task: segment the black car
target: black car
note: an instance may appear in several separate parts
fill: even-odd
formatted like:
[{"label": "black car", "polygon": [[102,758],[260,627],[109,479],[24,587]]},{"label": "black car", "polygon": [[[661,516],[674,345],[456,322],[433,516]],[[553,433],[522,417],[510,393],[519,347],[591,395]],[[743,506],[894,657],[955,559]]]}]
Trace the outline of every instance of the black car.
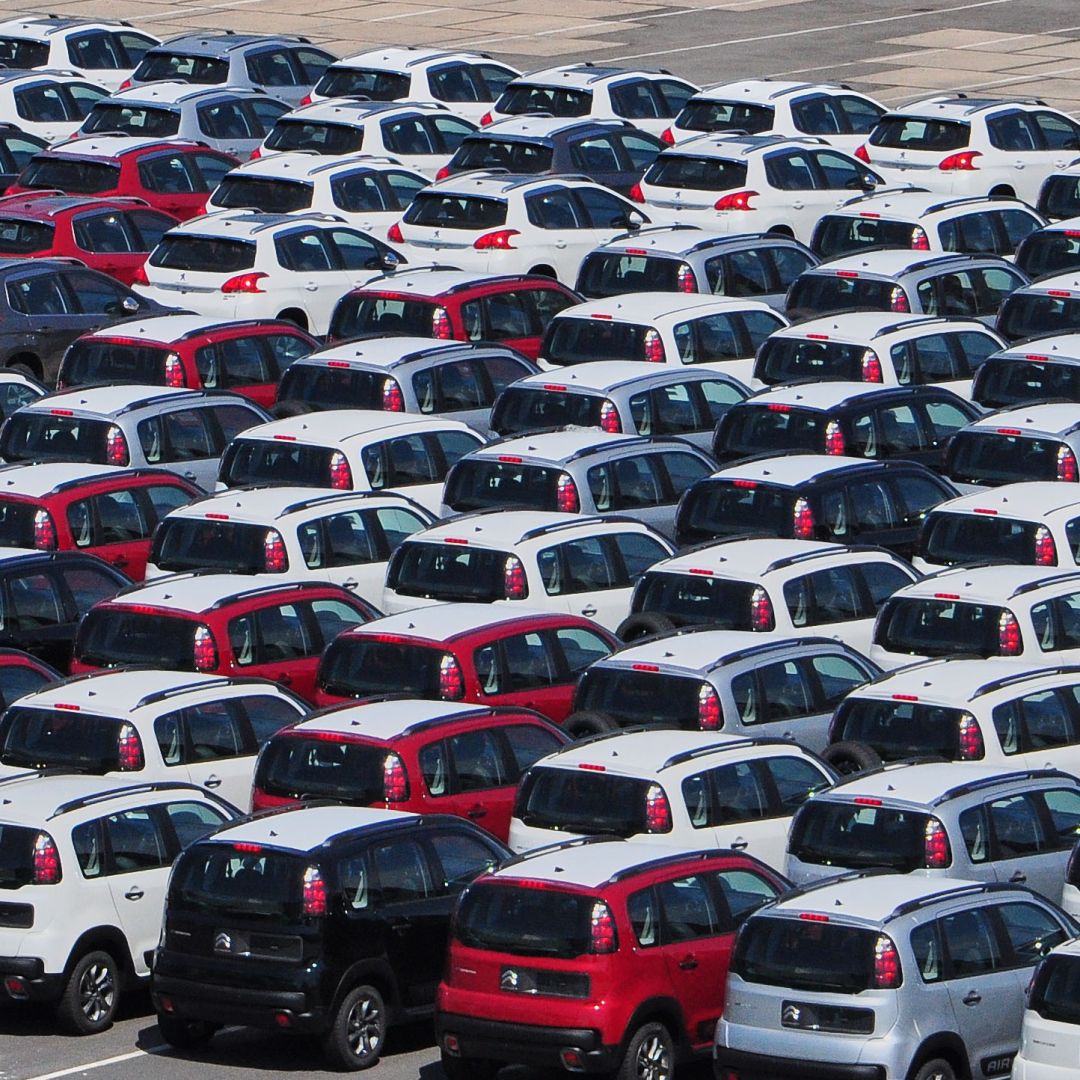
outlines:
[{"label": "black car", "polygon": [[47,142],[37,136],[26,133],[15,125],[6,123],[0,123],[0,185],[5,189],[12,184],[34,154],[48,146]]},{"label": "black car", "polygon": [[137,294],[110,276],[88,268],[72,259],[56,258],[27,259],[0,258],[0,366],[24,371],[53,387],[65,349],[77,337],[131,318],[169,312],[173,310]]},{"label": "black car", "polygon": [[372,1066],[381,1054],[389,1023],[431,1016],[446,952],[451,911],[466,883],[511,855],[508,848],[469,821],[447,815],[417,816],[391,811],[310,803],[302,808],[267,812],[221,830],[190,847],[175,864],[168,893],[162,937],[153,965],[152,994],[162,1036],[173,1046],[188,1048],[204,1044],[225,1023],[319,1036],[330,1062],[349,1071]]},{"label": "black car", "polygon": [[551,174],[579,174],[627,195],[665,145],[660,139],[623,121],[602,121],[556,118],[548,116],[524,116],[509,119],[466,136],[449,161],[438,173],[438,179],[472,170],[499,170],[514,174],[540,175]]},{"label": "black car", "polygon": [[0,553],[0,646],[21,649],[61,671],[67,670],[71,660],[76,627],[83,615],[98,601],[109,598],[133,583],[129,577],[97,556],[73,551],[30,553],[4,548]]}]

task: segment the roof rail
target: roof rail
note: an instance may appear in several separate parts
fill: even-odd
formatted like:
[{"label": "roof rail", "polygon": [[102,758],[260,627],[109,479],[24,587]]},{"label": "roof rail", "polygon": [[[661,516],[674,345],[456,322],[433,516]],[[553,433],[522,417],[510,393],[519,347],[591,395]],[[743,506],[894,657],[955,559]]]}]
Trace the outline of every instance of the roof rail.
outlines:
[{"label": "roof rail", "polygon": [[[832,555],[854,552],[860,554],[879,553],[888,555],[895,559],[902,561],[911,566],[889,549],[876,545],[854,545],[850,546],[842,545],[843,550],[838,552],[832,542],[822,541],[831,545],[829,549],[799,553],[783,557],[772,562],[765,568],[765,572],[770,572],[803,562]],[[911,583],[920,579],[916,578]]]},{"label": "roof rail", "polygon": [[947,790],[930,802],[930,806],[937,806],[951,799],[960,797],[969,793],[1005,783],[1017,782],[1023,780],[1054,779],[1066,779],[1073,780],[1077,778],[1057,769],[1046,768],[1042,769],[1024,770],[1010,773],[1002,773],[969,781]]},{"label": "roof rail", "polygon": [[1029,593],[1054,584],[1080,581],[1080,570],[1062,574],[1050,576],[1026,583],[1018,587],[1009,595],[1009,599]]},{"label": "roof rail", "polygon": [[600,843],[623,843],[622,838],[609,834],[598,834],[550,844],[535,848],[507,860],[499,865],[499,870],[507,869],[524,863],[536,857],[550,853],[555,850],[575,848]]},{"label": "roof rail", "polygon": [[605,884],[615,884],[626,879],[670,865],[691,861],[706,862],[718,858],[731,858],[731,849],[714,848],[674,852],[620,869],[610,876]]},{"label": "roof rail", "polygon": [[790,748],[794,745],[791,740],[778,737],[746,737],[728,741],[724,743],[711,743],[675,754],[668,758],[657,768],[657,772],[694,760],[700,757],[723,751],[766,745],[780,745]]},{"label": "roof rail", "polygon": [[895,875],[895,870],[890,867],[873,867],[868,869],[847,871],[822,879],[818,879],[796,887],[776,898],[785,903],[790,900],[800,898],[823,888],[849,881],[870,877],[886,875]]},{"label": "roof rail", "polygon": [[887,922],[913,912],[945,898],[951,899],[997,891],[1009,891],[1021,888],[1017,883],[1003,882],[974,882],[966,886],[941,890],[900,904],[882,922]]},{"label": "roof rail", "polygon": [[60,805],[46,820],[52,820],[62,814],[120,796],[144,794],[173,790],[180,790],[196,792],[210,796],[220,802],[226,801],[194,784],[181,782],[149,782],[137,785],[122,785],[76,798]]},{"label": "roof rail", "polygon": [[281,689],[278,685],[254,676],[211,676],[200,682],[192,681],[145,695],[137,701],[135,707],[139,708],[158,703],[176,696],[203,689],[217,689],[233,686],[257,686],[267,689]]},{"label": "roof rail", "polygon": [[1080,665],[1061,665],[1053,667],[1034,669],[1026,669],[1013,674],[993,680],[981,686],[971,695],[973,699],[992,693],[1009,686],[1049,676],[1074,674],[1080,676]]}]

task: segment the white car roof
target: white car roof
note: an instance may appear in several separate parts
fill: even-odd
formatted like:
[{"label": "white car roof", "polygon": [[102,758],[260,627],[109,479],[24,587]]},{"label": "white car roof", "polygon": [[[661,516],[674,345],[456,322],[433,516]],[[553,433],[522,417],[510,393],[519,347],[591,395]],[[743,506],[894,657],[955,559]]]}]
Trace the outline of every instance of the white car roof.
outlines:
[{"label": "white car roof", "polygon": [[484,706],[474,704],[413,700],[388,700],[345,705],[311,716],[292,726],[293,730],[315,733],[323,732],[355,735],[385,741],[395,739],[412,726],[426,721],[468,716],[479,713],[483,715],[489,712]]},{"label": "white car roof", "polygon": [[344,57],[333,64],[332,68],[366,68],[404,72],[432,61],[462,60],[476,62],[480,62],[491,59],[483,54],[473,52],[446,50],[434,47],[412,46],[381,46]]},{"label": "white car roof", "polygon": [[855,465],[865,465],[868,459],[820,454],[792,454],[734,464],[716,471],[712,476],[721,480],[744,479],[785,486],[793,487],[812,478]]},{"label": "white car roof", "polygon": [[[130,799],[140,805],[184,797],[198,799],[203,797],[200,789],[187,785],[179,789],[155,791],[128,783],[118,782],[116,778],[86,775],[41,774],[28,771],[4,777],[0,782],[0,822],[41,827],[45,831],[62,830],[64,826],[55,820],[55,811],[66,804],[86,798],[98,796],[87,809],[95,816],[117,809]],[[112,792],[114,797],[106,801],[99,796]]]},{"label": "white car roof", "polygon": [[554,182],[567,187],[595,186],[592,181],[578,180],[565,176],[559,177],[509,174],[496,171],[472,171],[450,176],[429,186],[422,194],[439,194],[450,193],[461,196],[506,199],[511,192],[525,193],[539,186],[549,186]]},{"label": "white car roof", "polygon": [[815,137],[786,136],[768,133],[748,135],[718,132],[702,134],[686,140],[663,152],[660,157],[696,157],[710,159],[716,158],[730,160],[747,157],[784,146],[807,147],[818,147],[822,145],[820,140]]},{"label": "white car roof", "polygon": [[673,636],[668,636],[626,647],[596,663],[606,666],[617,665],[624,667],[637,663],[656,664],[662,669],[675,668],[697,672],[712,670],[727,656],[747,649],[772,648],[787,644],[798,645],[805,637],[781,638],[750,631],[698,630]]},{"label": "white car roof", "polygon": [[190,313],[168,314],[128,321],[100,329],[82,337],[107,339],[122,338],[144,338],[149,342],[168,344],[176,342],[188,335],[199,332],[210,327],[222,325],[223,320]]},{"label": "white car roof", "polygon": [[774,331],[772,336],[801,339],[814,335],[826,339],[858,344],[867,343],[878,337],[886,334],[915,328],[922,324],[928,331],[932,328],[953,327],[967,328],[988,331],[988,327],[974,319],[946,319],[942,317],[888,312],[849,312],[809,319]]},{"label": "white car roof", "polygon": [[864,97],[867,96],[836,84],[824,83],[811,83],[799,81],[764,79],[747,79],[709,85],[695,95],[695,100],[747,100],[764,103],[803,92],[821,92],[838,94],[845,93]]},{"label": "white car roof", "polygon": [[1024,292],[1046,293],[1051,291],[1058,292],[1066,292],[1072,295],[1080,294],[1080,274],[1075,269],[1061,274],[1039,278],[1038,280],[1022,287]]},{"label": "white car roof", "polygon": [[693,367],[683,368],[645,364],[639,361],[595,361],[537,373],[523,377],[514,384],[518,388],[544,387],[553,389],[605,393],[630,384],[664,384],[692,379],[725,377],[715,370],[700,368],[695,372]]},{"label": "white car roof", "polygon": [[[581,89],[588,89],[616,78],[631,76],[654,78],[661,77],[658,72],[588,63],[568,63],[528,72],[516,79],[514,83],[521,84],[548,85]],[[680,77],[680,81],[686,81]]]},{"label": "white car roof", "polygon": [[816,267],[809,268],[805,274],[848,272],[895,276],[908,271],[915,265],[941,263],[960,260],[966,262],[973,257],[951,252],[923,252],[904,249],[874,249],[864,253],[847,254],[821,263]]},{"label": "white car roof", "polygon": [[683,317],[696,317],[716,313],[751,310],[776,311],[760,300],[724,297],[707,294],[686,294],[675,292],[635,292],[587,302],[563,309],[555,315],[555,319],[574,318],[591,318],[630,323],[654,322],[660,319],[673,319]]},{"label": "white car roof", "polygon": [[999,410],[970,423],[967,428],[982,430],[1019,429],[1022,434],[1047,433],[1066,433],[1080,424],[1080,408],[1074,403],[1052,403],[1023,405]]},{"label": "white car roof", "polygon": [[996,778],[1005,783],[1027,776],[1023,771],[1009,772],[998,766],[952,761],[948,762],[911,762],[899,763],[868,774],[842,780],[832,789],[821,794],[823,798],[834,796],[845,799],[860,797],[877,797],[888,803],[900,801],[926,805],[941,797],[945,793],[967,783]]},{"label": "white car roof", "polygon": [[546,848],[493,872],[497,879],[539,880],[588,888],[596,888],[603,885],[619,872],[638,865],[655,861],[663,851],[654,845],[632,840],[628,841],[608,840],[574,846],[568,845],[553,849]]},{"label": "white car roof", "polygon": [[127,105],[134,104],[144,104],[148,106],[177,105],[210,97],[219,98],[225,95],[239,97],[265,97],[266,95],[250,88],[230,86],[201,86],[179,81],[155,81],[142,84],[110,94],[105,101]]},{"label": "white car roof", "polygon": [[452,269],[404,268],[400,270],[374,278],[353,292],[357,293],[378,292],[414,293],[423,297],[433,297],[459,287],[490,280],[494,275],[477,272]]},{"label": "white car roof", "polygon": [[509,116],[481,129],[477,134],[482,136],[544,139],[563,131],[584,125],[607,124],[615,128],[624,128],[622,120],[606,120],[587,116],[569,117],[558,117],[523,114]]},{"label": "white car roof", "polygon": [[330,361],[345,363],[354,368],[372,367],[379,368],[389,368],[408,359],[420,352],[436,356],[440,353],[456,354],[471,343],[454,340],[445,340],[403,335],[389,335],[381,337],[364,338],[325,348],[309,354],[296,360],[293,364],[323,365]]},{"label": "white car roof", "polygon": [[0,84],[14,86],[37,82],[49,82],[63,84],[78,82],[87,83],[87,77],[72,70],[62,69],[38,68],[40,69],[0,69]]},{"label": "white car roof", "polygon": [[754,405],[773,403],[823,410],[838,407],[843,403],[859,397],[871,397],[896,391],[896,387],[873,383],[837,380],[817,383],[802,382],[792,385],[780,385],[766,389],[754,395],[748,403]]},{"label": "white car roof", "polygon": [[362,101],[345,98],[328,98],[296,109],[284,115],[282,119],[347,124],[361,126],[373,117],[380,120],[390,117],[415,113],[447,113],[445,109],[430,102],[388,102]]},{"label": "white car roof", "polygon": [[319,155],[312,151],[283,151],[241,163],[229,171],[228,176],[252,176],[299,181],[312,179],[316,174],[350,173],[367,169],[378,171],[391,168],[412,172],[392,158],[372,155]]},{"label": "white car roof", "polygon": [[1038,522],[1059,511],[1074,512],[1080,509],[1080,493],[1063,490],[1071,486],[1054,481],[1030,481],[1009,484],[983,490],[942,502],[933,508],[933,512],[967,513],[1023,519],[1028,518]]},{"label": "white car roof", "polygon": [[[56,34],[69,32],[74,30],[135,28],[119,20],[101,19],[85,19],[64,16],[28,15],[0,21],[0,36],[28,38],[32,40],[45,41]],[[140,28],[139,32],[149,37],[155,37]]]},{"label": "white car roof", "polygon": [[244,240],[256,240],[261,234],[271,239],[279,229],[296,227],[304,223],[329,227],[342,225],[342,220],[336,216],[312,211],[290,214],[265,213],[246,209],[226,209],[207,213],[180,223],[169,230],[169,235],[183,234],[210,237],[225,237]]},{"label": "white car roof", "polygon": [[1030,357],[1080,360],[1080,333],[1069,333],[1043,337],[1012,346],[999,352],[998,356],[1015,357],[1023,359]]},{"label": "white car roof", "polygon": [[259,843],[271,848],[305,852],[313,850],[330,838],[352,830],[402,820],[415,819],[418,815],[402,811],[348,806],[308,806],[294,809],[264,817],[249,818],[232,827],[218,832],[210,839],[227,843]]},{"label": "white car roof", "polygon": [[1015,199],[1001,200],[987,198],[950,198],[939,193],[927,191],[901,189],[855,197],[847,203],[827,213],[831,215],[918,219],[933,213],[963,209],[970,211],[981,207],[986,209],[1009,208],[1026,205]]},{"label": "white car roof", "polygon": [[1042,566],[1025,566],[995,563],[990,565],[957,566],[946,569],[904,587],[893,594],[893,599],[958,597],[962,602],[980,602],[998,604],[1006,602],[1016,594],[1016,590],[1042,582],[1038,589],[1031,589],[1032,593],[1057,586],[1068,590],[1067,580],[1075,574],[1064,575],[1060,569]]},{"label": "white car roof", "polygon": [[[694,225],[681,224],[676,226],[652,225],[620,236],[596,248],[594,252],[621,252],[679,256],[696,248],[724,242],[734,243],[760,234],[725,234]],[[794,242],[791,238],[773,236],[772,240],[780,239]]]},{"label": "white car roof", "polygon": [[439,641],[446,641],[479,628],[528,619],[540,618],[549,621],[556,617],[557,613],[513,605],[504,606],[476,603],[456,602],[415,609],[388,616],[350,628],[349,635],[357,637],[360,633],[398,635],[411,638]]},{"label": "white car roof", "polygon": [[622,444],[640,444],[641,438],[635,435],[608,433],[597,429],[583,428],[528,434],[484,446],[472,451],[469,456],[487,459],[509,457],[520,457],[524,459],[550,461],[565,461],[583,451],[591,449],[609,449]]},{"label": "white car roof", "polygon": [[1031,100],[985,97],[969,97],[948,93],[928,97],[893,109],[889,113],[907,116],[924,116],[969,123],[972,116],[990,109],[1004,106],[1026,110],[1030,109],[1035,105]]},{"label": "white car roof", "polygon": [[[168,518],[231,520],[239,523],[260,525],[270,521],[281,521],[295,515],[303,519],[316,515],[356,508],[378,508],[384,506],[414,506],[407,497],[390,492],[331,491],[308,487],[282,485],[251,488],[236,488],[213,494],[170,511]],[[4,473],[0,471],[0,493]]]},{"label": "white car roof", "polygon": [[347,442],[354,439],[379,439],[403,432],[451,431],[464,431],[476,434],[469,426],[460,421],[435,416],[429,417],[405,413],[388,413],[377,410],[343,409],[304,414],[254,426],[240,433],[239,438],[250,439],[281,439],[322,446]]},{"label": "white car roof", "polygon": [[169,144],[190,145],[189,140],[180,140],[157,137],[145,137],[110,135],[93,136],[71,139],[51,145],[47,149],[49,154],[58,154],[67,157],[102,159],[114,159],[146,147],[157,146],[167,149]]},{"label": "white car roof", "polygon": [[457,517],[434,525],[409,537],[408,541],[439,543],[446,543],[451,540],[464,546],[475,545],[479,547],[505,549],[526,541],[530,532],[541,532],[547,535],[550,530],[559,529],[561,539],[569,539],[577,532],[594,533],[599,529],[605,536],[617,531],[649,532],[648,527],[642,522],[625,519],[616,523],[607,518],[549,511],[510,510],[506,511],[485,512]]},{"label": "white car roof", "polygon": [[[743,580],[757,579],[772,570],[776,562],[811,555],[832,556],[838,558],[849,557],[861,562],[871,556],[871,552],[856,552],[844,545],[807,540],[758,537],[710,544],[653,565],[649,571],[684,574],[693,573]],[[813,567],[826,565],[815,561]]]},{"label": "white car roof", "polygon": [[[61,485],[84,480],[114,478],[130,474],[130,470],[123,467],[71,462],[51,462],[36,464],[17,464],[0,468],[0,496],[11,495],[39,498],[48,494]],[[163,472],[162,477],[169,475]]]},{"label": "white car roof", "polygon": [[112,415],[145,401],[187,397],[194,401],[201,400],[203,395],[198,391],[182,388],[136,385],[116,385],[85,387],[55,393],[26,404],[19,411],[52,412],[56,410],[70,410],[74,412]]},{"label": "white car roof", "polygon": [[219,602],[232,596],[261,588],[278,587],[286,591],[297,582],[277,574],[257,575],[240,575],[225,573],[207,574],[187,572],[154,579],[108,599],[107,603],[124,606],[144,606],[191,614],[205,612]]}]

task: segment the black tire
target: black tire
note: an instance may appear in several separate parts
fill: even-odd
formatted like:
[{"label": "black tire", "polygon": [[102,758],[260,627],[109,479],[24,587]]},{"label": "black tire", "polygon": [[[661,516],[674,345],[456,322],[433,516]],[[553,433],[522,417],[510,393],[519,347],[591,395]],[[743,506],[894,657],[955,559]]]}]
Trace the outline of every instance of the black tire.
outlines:
[{"label": "black tire", "polygon": [[617,1080],[672,1080],[675,1072],[675,1047],[671,1034],[661,1022],[651,1022],[643,1025],[631,1037],[617,1074]]},{"label": "black tire", "polygon": [[494,1080],[501,1066],[497,1063],[482,1059],[455,1057],[442,1052],[441,1063],[446,1080]]},{"label": "black tire", "polygon": [[171,1046],[178,1049],[191,1050],[206,1047],[220,1026],[207,1021],[189,1020],[158,1014],[157,1019],[159,1031],[163,1039]]},{"label": "black tire", "polygon": [[616,636],[622,641],[628,643],[672,632],[675,628],[675,623],[670,617],[658,612],[641,612],[629,616],[623,620],[616,630]]},{"label": "black tire", "polygon": [[852,740],[845,740],[827,746],[821,754],[823,759],[842,775],[851,775],[880,767],[883,761],[876,751],[864,743]]},{"label": "black tire", "polygon": [[532,268],[528,271],[529,275],[533,276],[549,278],[557,280],[557,274],[552,266],[540,265]]},{"label": "black tire", "polygon": [[923,1064],[914,1075],[912,1080],[957,1080],[957,1076],[953,1067],[946,1061],[942,1059],[933,1059]]},{"label": "black tire", "polygon": [[989,192],[989,198],[994,199],[1012,199],[1016,198],[1014,190],[1011,187],[1004,185],[1000,185]]},{"label": "black tire", "polygon": [[343,1071],[359,1071],[372,1067],[379,1059],[385,1041],[388,1024],[387,1007],[379,990],[367,984],[355,987],[345,994],[339,1005],[330,1028],[323,1038],[323,1052],[332,1065]]},{"label": "black tire", "polygon": [[120,983],[122,974],[120,965],[112,955],[102,950],[96,950],[85,954],[75,963],[69,974],[57,1007],[57,1016],[60,1026],[69,1033],[80,1035],[96,1034],[106,1030],[112,1025],[121,996]]},{"label": "black tire", "polygon": [[29,361],[14,361],[7,365],[7,370],[25,375],[37,380],[41,380],[41,374]]},{"label": "black tire", "polygon": [[298,309],[289,309],[279,313],[276,317],[279,321],[283,321],[292,323],[304,331],[308,331],[308,319],[304,312]]},{"label": "black tire", "polygon": [[574,739],[580,739],[616,730],[617,725],[608,715],[593,711],[584,710],[573,713],[567,717],[562,726],[565,731]]},{"label": "black tire", "polygon": [[303,402],[292,400],[284,400],[276,403],[269,410],[274,417],[282,419],[306,414],[312,411],[310,406]]}]

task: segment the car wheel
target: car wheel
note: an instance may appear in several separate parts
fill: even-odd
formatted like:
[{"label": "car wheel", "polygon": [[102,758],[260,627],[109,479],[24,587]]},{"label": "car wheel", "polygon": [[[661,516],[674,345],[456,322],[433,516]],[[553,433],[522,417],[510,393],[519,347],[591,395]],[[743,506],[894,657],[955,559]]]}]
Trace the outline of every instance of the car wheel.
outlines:
[{"label": "car wheel", "polygon": [[1016,197],[1012,188],[1006,185],[1000,185],[989,192],[989,198],[994,199],[1012,199]]},{"label": "car wheel", "polygon": [[97,950],[85,954],[76,962],[69,975],[57,1008],[58,1019],[62,1027],[73,1034],[86,1035],[99,1033],[109,1028],[112,1024],[120,998],[120,968],[113,956],[104,951]]},{"label": "car wheel", "polygon": [[618,1080],[670,1080],[674,1075],[674,1043],[668,1030],[661,1022],[646,1023],[636,1031],[629,1043],[617,1076]]},{"label": "car wheel", "polygon": [[362,985],[351,989],[341,1001],[331,1026],[323,1040],[324,1053],[331,1063],[347,1071],[358,1071],[372,1067],[378,1061],[385,1040],[388,1024],[387,1008],[381,994],[374,986]]},{"label": "car wheel", "polygon": [[501,1066],[497,1063],[482,1059],[476,1059],[451,1056],[443,1052],[441,1056],[442,1069],[447,1080],[494,1080]]},{"label": "car wheel", "polygon": [[844,740],[828,746],[822,751],[821,757],[842,775],[851,775],[880,767],[882,763],[882,759],[875,750],[866,744],[852,740]]},{"label": "car wheel", "polygon": [[669,617],[659,612],[641,612],[627,617],[619,626],[616,631],[616,636],[622,641],[628,643],[650,637],[657,636],[669,633],[675,629],[675,622]]},{"label": "car wheel", "polygon": [[567,734],[576,739],[587,738],[594,735],[603,734],[616,730],[618,725],[608,716],[598,712],[583,710],[569,715],[562,725]]},{"label": "car wheel", "polygon": [[921,1066],[914,1076],[912,1080],[956,1080],[956,1072],[949,1063],[941,1059],[934,1059]]},{"label": "car wheel", "polygon": [[157,1019],[159,1031],[162,1037],[170,1046],[180,1049],[197,1049],[205,1046],[217,1031],[219,1026],[206,1021],[189,1020],[158,1014]]},{"label": "car wheel", "polygon": [[7,370],[34,378],[36,380],[41,377],[39,373],[29,362],[23,361],[15,361],[7,365]]}]

